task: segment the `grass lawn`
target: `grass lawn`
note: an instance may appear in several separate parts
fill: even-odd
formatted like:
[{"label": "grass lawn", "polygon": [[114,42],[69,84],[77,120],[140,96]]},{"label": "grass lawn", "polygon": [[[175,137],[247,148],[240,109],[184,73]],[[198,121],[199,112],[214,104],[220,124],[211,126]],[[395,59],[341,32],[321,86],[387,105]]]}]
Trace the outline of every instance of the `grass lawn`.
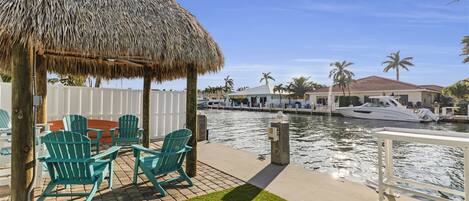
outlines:
[{"label": "grass lawn", "polygon": [[258,201],[286,201],[286,200],[269,192],[257,187],[250,184],[245,184],[240,186],[233,188],[217,192],[215,192],[190,199],[187,201],[221,201],[219,200],[226,201],[247,201],[251,200]]}]

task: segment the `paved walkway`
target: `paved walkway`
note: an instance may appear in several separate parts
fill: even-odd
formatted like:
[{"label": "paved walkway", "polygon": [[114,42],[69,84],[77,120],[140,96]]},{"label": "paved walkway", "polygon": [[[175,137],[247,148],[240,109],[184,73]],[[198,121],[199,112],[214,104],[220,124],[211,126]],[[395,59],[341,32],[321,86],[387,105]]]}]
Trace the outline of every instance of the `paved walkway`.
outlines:
[{"label": "paved walkway", "polygon": [[[125,150],[120,152],[119,156],[115,162],[113,186],[112,190],[107,189],[108,184],[107,180],[102,183],[100,189],[96,194],[93,200],[104,201],[124,200],[122,201],[159,200],[163,201],[184,200],[201,195],[204,195],[212,192],[219,191],[244,184],[246,183],[237,178],[223,172],[202,162],[198,161],[198,175],[192,179],[194,186],[188,187],[186,182],[173,183],[175,185],[167,185],[165,188],[169,194],[162,198],[143,173],[139,175],[137,185],[132,185],[132,178],[134,162],[134,158],[131,150]],[[89,191],[92,185],[75,185],[70,189],[66,189],[62,186],[57,189],[60,192],[84,192],[86,188]],[[45,200],[84,200],[84,197],[50,197]],[[36,188],[35,191],[36,198],[40,195],[43,189]],[[153,143],[151,146],[155,149],[161,146],[159,143]],[[43,188],[47,185],[49,178],[45,178]],[[166,178],[177,176],[178,175],[170,174]]]},{"label": "paved walkway", "polygon": [[[326,174],[307,170],[299,166],[291,164],[285,167],[275,165],[271,165],[269,159],[262,161],[258,160],[256,155],[245,151],[235,150],[224,145],[213,143],[198,143],[198,159],[202,162],[259,187],[263,188],[290,201],[302,201],[306,200],[317,201],[374,201],[378,200],[378,194],[373,190],[363,185],[353,182],[336,180]],[[405,197],[397,199],[390,198],[390,200],[403,201],[409,201],[415,199]]]}]

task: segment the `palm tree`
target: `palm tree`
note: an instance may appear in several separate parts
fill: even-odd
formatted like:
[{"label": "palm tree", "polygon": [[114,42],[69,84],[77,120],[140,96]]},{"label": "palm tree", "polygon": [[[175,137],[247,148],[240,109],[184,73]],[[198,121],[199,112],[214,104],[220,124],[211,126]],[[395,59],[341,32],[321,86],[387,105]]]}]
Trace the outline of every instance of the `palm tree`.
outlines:
[{"label": "palm tree", "polygon": [[332,78],[335,85],[341,88],[344,95],[345,97],[345,90],[347,87],[350,97],[350,85],[353,81],[354,73],[346,68],[354,64],[352,62],[348,62],[344,60],[345,61],[331,63],[330,66],[334,68],[330,71],[329,78]]},{"label": "palm tree", "polygon": [[85,86],[85,84],[87,79],[85,76],[81,76],[63,75],[58,75],[58,77],[56,78],[52,78],[48,79],[48,82],[54,84],[58,82],[59,82],[66,86]]},{"label": "palm tree", "polygon": [[232,78],[229,77],[231,76],[228,76],[224,78],[225,85],[224,86],[224,92],[228,92],[232,91],[234,86],[234,82]]},{"label": "palm tree", "polygon": [[215,87],[207,86],[203,91],[203,93],[209,96],[210,97],[216,97],[214,98],[219,99],[220,93],[224,91],[225,89],[226,88],[221,86]]},{"label": "palm tree", "polygon": [[408,71],[408,66],[414,66],[413,62],[412,64],[413,57],[406,57],[402,59],[401,59],[400,55],[400,51],[396,51],[398,52],[392,53],[388,56],[389,60],[382,63],[382,65],[386,65],[385,69],[384,67],[384,72],[388,72],[389,70],[394,69],[396,70],[396,80],[399,81],[399,68],[402,68]]},{"label": "palm tree", "polygon": [[209,97],[215,97],[216,99],[220,99],[221,93],[225,92],[225,87],[223,86],[219,86],[213,87],[210,86],[206,87],[203,91],[206,95],[207,93]]},{"label": "palm tree", "polygon": [[243,91],[249,88],[248,86],[245,86],[238,88],[237,91]]},{"label": "palm tree", "polygon": [[93,79],[94,78],[90,77],[87,78],[88,84],[89,87],[93,87],[97,88],[101,87],[102,79],[102,77],[100,76],[96,76],[94,80],[94,85],[93,83]]},{"label": "palm tree", "polygon": [[264,81],[265,81],[265,84],[268,85],[269,81],[270,80],[275,81],[275,79],[271,76],[271,72],[267,72],[269,73],[262,73],[262,78],[260,79],[260,83]]},{"label": "palm tree", "polygon": [[0,82],[11,82],[12,77],[8,74],[6,73],[0,72]]},{"label": "palm tree", "polygon": [[305,93],[309,91],[315,90],[317,88],[322,87],[322,85],[317,84],[311,81],[309,81],[310,77],[309,77],[299,76],[301,77],[296,77],[292,78],[292,82],[289,83],[287,87],[287,90],[293,93],[292,96],[296,98],[300,98],[299,97],[303,98]]},{"label": "palm tree", "polygon": [[279,85],[275,85],[273,89],[273,92],[276,93],[278,92],[280,100],[280,106],[282,103],[282,93],[287,89],[282,85],[284,84],[277,84]]},{"label": "palm tree", "polygon": [[464,47],[463,47],[461,56],[465,56],[464,60],[463,58],[463,63],[469,63],[469,36],[464,36],[461,42],[461,45],[462,43]]},{"label": "palm tree", "polygon": [[97,88],[99,88],[101,86],[102,78],[101,76],[97,76],[96,78],[94,87]]}]

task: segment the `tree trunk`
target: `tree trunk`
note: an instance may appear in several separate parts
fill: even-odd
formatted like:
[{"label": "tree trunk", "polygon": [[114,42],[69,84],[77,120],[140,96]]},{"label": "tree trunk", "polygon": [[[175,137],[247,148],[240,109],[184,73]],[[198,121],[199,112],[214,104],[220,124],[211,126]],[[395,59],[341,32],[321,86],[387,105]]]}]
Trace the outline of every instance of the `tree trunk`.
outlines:
[{"label": "tree trunk", "polygon": [[33,51],[20,44],[16,44],[13,48],[11,57],[12,79],[12,108],[11,107],[12,137],[11,172],[11,200],[20,201],[28,200],[28,186],[31,185],[34,165],[33,150],[33,137],[34,139],[33,127],[32,86],[32,77]]},{"label": "tree trunk", "polygon": [[42,97],[42,103],[37,109],[37,123],[42,124],[47,123],[47,68],[44,63],[43,61],[43,57],[41,56],[37,56],[36,59],[36,89],[37,95]]},{"label": "tree trunk", "polygon": [[98,88],[102,85],[101,84],[102,78],[99,76],[97,76],[95,82],[95,86],[93,87]]},{"label": "tree trunk", "polygon": [[279,104],[281,108],[282,102],[282,94],[280,92],[280,103]]},{"label": "tree trunk", "polygon": [[198,132],[197,125],[197,69],[192,66],[188,68],[187,74],[186,109],[186,127],[192,131],[192,135],[188,143],[188,145],[192,147],[192,150],[187,154],[186,161],[186,170],[187,174],[191,177],[195,177],[197,174],[196,166],[197,164],[197,130]]},{"label": "tree trunk", "polygon": [[399,80],[399,66],[397,66],[396,69],[396,78],[398,82]]},{"label": "tree trunk", "polygon": [[150,116],[150,102],[151,82],[150,67],[145,67],[144,70],[144,76],[143,97],[143,115],[142,113],[143,119],[143,129],[144,129],[142,142],[144,147],[149,148],[150,142],[150,134],[149,130]]}]

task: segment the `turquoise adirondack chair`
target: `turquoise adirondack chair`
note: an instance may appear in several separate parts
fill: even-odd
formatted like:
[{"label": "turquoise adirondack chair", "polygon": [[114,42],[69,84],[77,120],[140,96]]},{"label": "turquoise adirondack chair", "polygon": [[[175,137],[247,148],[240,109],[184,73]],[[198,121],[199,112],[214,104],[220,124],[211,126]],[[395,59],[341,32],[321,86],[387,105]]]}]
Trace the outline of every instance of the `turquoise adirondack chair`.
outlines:
[{"label": "turquoise adirondack chair", "polygon": [[84,117],[80,115],[68,115],[63,118],[64,131],[70,131],[82,134],[89,137],[88,134],[89,132],[93,132],[97,133],[97,137],[96,138],[91,140],[91,144],[96,145],[96,153],[100,154],[99,153],[100,141],[104,132],[100,129],[88,128],[88,123],[87,118]]},{"label": "turquoise adirondack chair", "polygon": [[2,109],[0,109],[0,129],[1,131],[5,131],[5,132],[10,130],[11,128],[10,122],[10,118],[8,112]]},{"label": "turquoise adirondack chair", "polygon": [[[135,162],[133,179],[133,183],[136,184],[139,167],[154,186],[159,191],[162,196],[166,196],[166,192],[161,186],[164,185],[175,180],[181,179],[187,181],[191,187],[192,186],[192,182],[183,169],[182,166],[186,153],[190,151],[192,148],[186,145],[192,134],[190,130],[186,129],[181,129],[172,132],[165,137],[162,148],[160,151],[153,150],[145,148],[139,145],[132,145],[133,151],[136,158]],[[158,181],[157,177],[166,175],[166,174],[177,171],[180,176],[166,181]],[[149,156],[141,157],[142,152],[149,154]]]},{"label": "turquoise adirondack chair", "polygon": [[143,128],[138,128],[138,121],[139,121],[138,117],[137,117],[133,115],[124,115],[119,118],[119,127],[111,129],[110,130],[110,134],[112,138],[112,144],[115,145],[126,145],[139,144],[140,142],[141,137],[143,133]]},{"label": "turquoise adirondack chair", "polygon": [[[46,163],[51,180],[38,200],[43,200],[47,197],[74,196],[87,196],[86,200],[90,201],[93,197],[106,175],[108,175],[109,188],[112,188],[113,166],[113,162],[116,158],[120,147],[114,146],[108,149],[104,152],[95,156],[91,156],[91,141],[88,137],[81,134],[68,131],[55,131],[40,137],[48,150],[49,156],[41,157],[38,160]],[[71,193],[59,194],[50,192],[58,185],[83,185],[86,184],[94,184],[90,193]]]},{"label": "turquoise adirondack chair", "polygon": [[[0,109],[0,135],[7,134],[7,135],[11,133],[11,129],[10,118],[8,112],[2,109]],[[11,149],[8,145],[7,147],[0,147],[0,155],[10,155],[11,153]],[[11,138],[10,139],[6,138],[7,139],[0,139],[1,140],[9,141]]]}]

